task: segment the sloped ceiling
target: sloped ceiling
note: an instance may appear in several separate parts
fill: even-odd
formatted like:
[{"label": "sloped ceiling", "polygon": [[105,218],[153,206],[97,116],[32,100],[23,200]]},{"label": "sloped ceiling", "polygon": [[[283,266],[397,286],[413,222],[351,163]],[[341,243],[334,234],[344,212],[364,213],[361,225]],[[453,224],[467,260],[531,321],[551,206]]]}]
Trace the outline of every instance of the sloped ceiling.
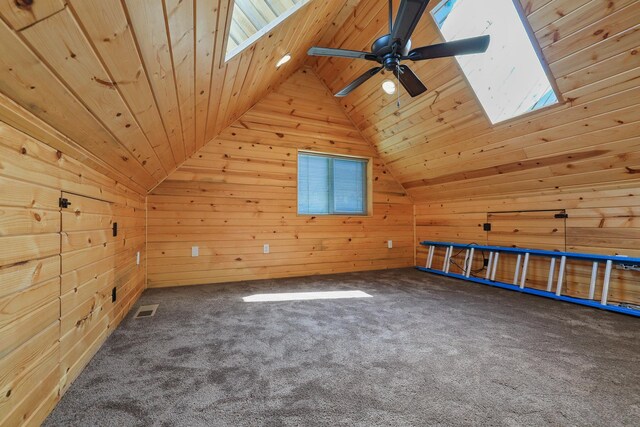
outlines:
[{"label": "sloped ceiling", "polygon": [[[162,181],[169,173],[303,65],[310,65],[332,91],[339,90],[370,65],[365,61],[308,58],[304,53],[312,45],[366,50],[387,27],[387,2],[383,0],[313,1],[242,53],[225,64],[222,60],[233,0],[18,0],[0,2],[0,118],[37,137],[39,126],[51,126],[57,133],[53,146],[65,145],[71,154],[136,190],[144,193]],[[402,95],[400,108],[380,90],[380,79],[374,78],[341,101],[343,108],[415,201],[452,199],[547,190],[606,182],[627,185],[640,177],[639,131],[640,99],[640,3],[636,0],[519,0],[566,103],[492,127],[453,59],[428,60],[412,67],[430,90],[415,100]],[[442,41],[428,13],[422,19],[413,38],[414,47]],[[278,70],[274,63],[289,51],[294,59]],[[27,110],[43,122],[25,119]]]},{"label": "sloped ceiling", "polygon": [[[58,133],[53,145],[66,144],[70,154],[87,161],[100,171],[142,193],[151,189],[185,160],[301,66],[306,59],[305,51],[313,44],[320,41],[327,28],[340,26],[356,2],[330,1],[312,1],[240,54],[224,63],[225,42],[233,4],[232,0],[18,0],[0,2],[0,118],[35,136],[39,126],[51,126]],[[293,55],[292,61],[279,69],[274,64],[288,51]],[[31,112],[43,122],[27,120],[25,111]]]},{"label": "sloped ceiling", "polygon": [[[492,127],[453,58],[439,59],[413,64],[412,68],[430,90],[414,100],[403,93],[400,100],[401,108],[396,108],[396,96],[385,95],[379,87],[384,77],[373,78],[341,101],[342,106],[367,139],[375,146],[390,170],[416,202],[485,197],[498,194],[550,191],[569,186],[591,186],[596,184],[637,185],[640,171],[640,4],[637,0],[521,0],[524,11],[560,91],[566,102]],[[340,29],[333,32],[325,46],[367,51],[375,39],[387,31],[387,3],[379,0],[363,0]],[[327,58],[312,59],[308,62],[331,90],[335,93],[372,65],[367,61]],[[437,29],[428,13],[438,2],[433,0],[413,35],[412,45],[418,46],[441,42]]]}]

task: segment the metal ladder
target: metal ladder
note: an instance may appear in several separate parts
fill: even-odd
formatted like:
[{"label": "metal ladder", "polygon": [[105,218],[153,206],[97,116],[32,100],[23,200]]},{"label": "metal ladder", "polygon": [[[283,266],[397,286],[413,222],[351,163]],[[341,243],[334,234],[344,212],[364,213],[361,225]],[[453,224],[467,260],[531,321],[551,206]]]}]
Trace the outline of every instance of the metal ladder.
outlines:
[{"label": "metal ladder", "polygon": [[[424,241],[420,244],[429,248],[425,267],[416,267],[420,270],[442,275],[531,294],[627,314],[640,317],[640,310],[632,308],[608,304],[608,297],[613,266],[614,262],[624,265],[640,265],[640,258],[633,258],[622,256],[599,255],[568,252],[563,252],[495,246],[473,245],[446,242]],[[592,265],[588,298],[584,299],[562,295],[563,286],[567,261],[573,259],[587,261],[592,261]],[[526,287],[527,272],[531,255],[549,258],[549,268],[546,291]],[[501,252],[517,254],[515,270],[512,283],[499,282],[495,280]],[[472,263],[476,249],[488,252],[488,263],[484,278],[472,276]],[[455,248],[465,249],[465,257],[461,274],[450,272],[451,261]],[[595,295],[600,263],[605,263],[605,268],[600,301],[595,301]],[[445,247],[444,263],[441,270],[434,269],[433,264],[436,248]],[[556,278],[556,262],[560,260]]]}]

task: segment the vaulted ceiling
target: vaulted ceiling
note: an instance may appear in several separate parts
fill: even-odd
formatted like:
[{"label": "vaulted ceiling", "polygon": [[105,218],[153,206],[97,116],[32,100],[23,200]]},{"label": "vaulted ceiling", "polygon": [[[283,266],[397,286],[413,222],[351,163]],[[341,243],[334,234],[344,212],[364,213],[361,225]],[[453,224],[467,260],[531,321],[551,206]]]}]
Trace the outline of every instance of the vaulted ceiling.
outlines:
[{"label": "vaulted ceiling", "polygon": [[[412,98],[401,91],[400,108],[396,107],[396,95],[387,95],[379,88],[384,77],[373,78],[340,101],[344,109],[365,136],[377,149],[391,171],[415,201],[485,197],[498,194],[550,191],[565,187],[606,183],[617,185],[638,185],[640,168],[640,3],[636,0],[519,0],[565,102],[494,126],[488,120],[454,59],[449,58],[413,63],[412,68],[430,90],[420,97]],[[340,30],[336,31],[327,46],[366,51],[376,38],[387,32],[387,3],[379,0],[362,0]],[[368,61],[333,58],[313,58],[309,62],[331,90],[337,92],[372,65]],[[429,12],[439,1],[433,0],[411,39],[413,47],[443,42]]]},{"label": "vaulted ceiling", "polygon": [[[387,2],[383,0],[313,0],[240,54],[225,63],[224,56],[234,0],[9,0],[0,3],[0,119],[58,148],[140,192],[146,192],[302,66],[310,66],[332,91],[338,91],[371,65],[366,61],[307,57],[305,52],[311,45],[367,50],[375,39],[387,31]],[[418,62],[412,68],[430,90],[413,100],[402,92],[398,109],[395,98],[380,91],[381,77],[372,79],[339,102],[366,139],[375,146],[388,167],[415,200],[438,200],[552,189],[568,185],[586,185],[603,182],[625,185],[640,174],[640,54],[640,3],[636,0],[520,0],[565,103],[492,127],[453,58]],[[421,20],[412,39],[414,47],[442,41],[428,13]],[[278,69],[274,65],[286,53],[292,53],[292,61]]]},{"label": "vaulted ceiling", "polygon": [[[301,66],[306,59],[305,51],[331,27],[339,27],[353,1],[312,1],[241,53],[225,63],[224,56],[234,0],[7,0],[0,3],[0,118],[31,134],[36,133],[39,126],[48,125],[58,134],[54,146],[65,143],[67,149],[100,171],[137,190],[147,192],[185,160]],[[292,53],[292,61],[276,70],[275,63],[287,52]],[[17,106],[33,113],[45,123],[34,124]]]}]

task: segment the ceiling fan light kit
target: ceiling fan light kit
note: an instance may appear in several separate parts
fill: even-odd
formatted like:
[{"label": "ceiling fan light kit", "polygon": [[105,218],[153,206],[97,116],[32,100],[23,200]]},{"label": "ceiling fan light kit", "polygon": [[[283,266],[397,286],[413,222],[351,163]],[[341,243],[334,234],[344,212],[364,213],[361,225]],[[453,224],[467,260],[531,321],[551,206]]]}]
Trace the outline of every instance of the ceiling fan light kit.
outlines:
[{"label": "ceiling fan light kit", "polygon": [[[425,92],[427,88],[408,66],[400,63],[406,60],[417,61],[468,54],[483,53],[487,50],[490,40],[490,36],[486,35],[411,49],[411,37],[420,19],[426,10],[429,0],[402,0],[394,23],[392,14],[392,0],[389,0],[389,34],[383,35],[374,42],[370,52],[318,47],[309,48],[308,55],[315,56],[325,56],[367,60],[376,62],[380,65],[368,70],[334,95],[338,97],[344,97],[368,80],[383,70],[391,72],[395,75],[399,82],[411,97],[415,97]],[[388,93],[384,86],[383,82],[383,90]]]},{"label": "ceiling fan light kit", "polygon": [[386,79],[388,80],[384,80],[382,84],[382,88],[385,93],[389,95],[391,95],[395,94],[396,90],[397,90],[396,85],[392,80]]}]

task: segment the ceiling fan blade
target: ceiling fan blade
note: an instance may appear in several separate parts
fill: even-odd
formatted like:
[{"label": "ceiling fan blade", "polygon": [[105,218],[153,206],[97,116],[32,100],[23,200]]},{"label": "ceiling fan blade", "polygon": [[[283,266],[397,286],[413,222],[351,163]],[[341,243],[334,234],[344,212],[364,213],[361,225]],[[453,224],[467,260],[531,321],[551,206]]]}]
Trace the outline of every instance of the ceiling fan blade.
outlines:
[{"label": "ceiling fan blade", "polygon": [[488,48],[490,41],[490,35],[481,36],[443,43],[427,46],[417,48],[410,51],[407,57],[413,61],[417,61],[436,58],[448,57],[452,56],[485,52]]},{"label": "ceiling fan blade", "polygon": [[404,65],[399,65],[400,73],[398,76],[398,71],[394,69],[394,73],[399,80],[402,85],[411,97],[415,97],[425,92],[427,89],[426,87],[421,81],[412,71],[408,66]]},{"label": "ceiling fan blade", "polygon": [[334,95],[337,97],[343,97],[347,95],[366,81],[381,71],[384,67],[376,67],[367,71],[337,93]]},{"label": "ceiling fan blade", "polygon": [[360,59],[365,59],[374,61],[378,61],[378,58],[374,55],[368,52],[364,52],[351,50],[328,48],[318,47],[312,47],[308,50],[307,54],[311,56],[319,56],[338,57]]},{"label": "ceiling fan blade", "polygon": [[390,39],[390,44],[399,40],[402,47],[404,47],[414,31],[416,26],[423,14],[430,0],[402,0],[397,13],[396,19],[393,26]]}]

